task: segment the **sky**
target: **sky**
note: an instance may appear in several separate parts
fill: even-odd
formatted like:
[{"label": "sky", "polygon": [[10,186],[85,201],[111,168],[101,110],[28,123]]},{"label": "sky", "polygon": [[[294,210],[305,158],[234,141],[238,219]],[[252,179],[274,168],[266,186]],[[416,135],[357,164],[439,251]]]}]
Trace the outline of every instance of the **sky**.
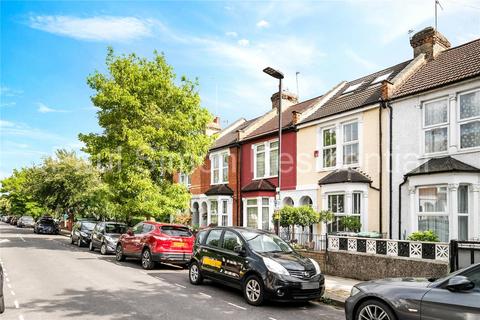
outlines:
[{"label": "sky", "polygon": [[[87,76],[95,71],[105,72],[105,58],[108,46],[112,46],[117,54],[132,53],[151,59],[155,50],[163,52],[179,77],[198,78],[202,105],[220,117],[223,127],[242,117],[250,119],[271,109],[270,97],[278,88],[278,82],[261,71],[269,65],[285,73],[285,85],[291,91],[299,94],[301,100],[319,96],[341,81],[354,79],[412,58],[413,52],[409,44],[409,30],[417,31],[434,24],[434,0],[255,1],[45,1],[7,1],[1,0],[0,75],[0,178],[10,175],[13,169],[40,163],[43,157],[53,154],[56,149],[80,150],[79,133],[100,132],[96,117],[96,110],[89,99],[93,93],[86,83]],[[456,46],[480,37],[480,0],[440,0],[443,9],[438,9],[438,29]],[[298,92],[295,80],[298,71]]]}]

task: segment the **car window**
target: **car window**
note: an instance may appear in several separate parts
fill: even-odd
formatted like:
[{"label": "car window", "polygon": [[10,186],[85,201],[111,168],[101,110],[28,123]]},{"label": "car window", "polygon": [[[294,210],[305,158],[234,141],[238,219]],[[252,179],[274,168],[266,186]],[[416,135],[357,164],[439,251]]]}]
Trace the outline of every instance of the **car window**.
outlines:
[{"label": "car window", "polygon": [[267,233],[259,233],[251,231],[240,231],[240,232],[248,244],[251,249],[257,252],[282,252],[289,253],[293,251],[291,247],[287,243],[277,236]]},{"label": "car window", "polygon": [[475,286],[474,291],[479,292],[480,292],[480,268],[477,268],[465,274],[466,277],[475,284]]},{"label": "car window", "polygon": [[86,230],[90,231],[93,230],[94,226],[95,228],[95,223],[89,222],[85,222],[83,223],[82,224],[81,228],[82,230]]},{"label": "car window", "polygon": [[234,248],[237,246],[242,245],[242,242],[238,235],[236,233],[227,230],[224,235],[223,242],[223,248],[227,250],[234,251]]},{"label": "car window", "polygon": [[126,232],[126,226],[122,224],[106,224],[104,230],[105,228],[105,233],[122,234]]},{"label": "car window", "polygon": [[143,223],[139,223],[132,228],[132,232],[136,235],[137,234],[141,234],[143,231]]},{"label": "car window", "polygon": [[144,224],[143,227],[143,233],[147,233],[153,230],[154,226],[150,224]]},{"label": "car window", "polygon": [[220,229],[214,229],[210,231],[206,240],[206,245],[210,246],[214,246],[219,247],[220,245],[220,240],[222,232],[222,230]]},{"label": "car window", "polygon": [[191,231],[186,227],[172,226],[162,226],[160,229],[162,233],[163,233],[170,236],[185,237],[191,237],[192,235]]},{"label": "car window", "polygon": [[204,240],[207,233],[206,231],[199,231],[196,236],[196,238],[195,243],[198,244],[202,244]]}]

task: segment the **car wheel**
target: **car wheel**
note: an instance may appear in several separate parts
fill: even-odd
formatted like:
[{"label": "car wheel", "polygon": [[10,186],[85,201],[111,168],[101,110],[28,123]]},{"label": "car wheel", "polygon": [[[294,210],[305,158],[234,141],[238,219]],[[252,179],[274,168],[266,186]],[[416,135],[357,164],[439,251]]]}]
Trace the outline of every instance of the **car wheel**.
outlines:
[{"label": "car wheel", "polygon": [[197,262],[192,262],[189,269],[189,279],[191,284],[195,285],[199,285],[203,283],[203,277],[200,270],[199,266]]},{"label": "car wheel", "polygon": [[71,234],[70,238],[70,242],[73,246],[74,242],[73,237]]},{"label": "car wheel", "polygon": [[119,262],[125,261],[125,257],[123,253],[123,249],[121,244],[118,244],[116,248],[116,260]]},{"label": "car wheel", "polygon": [[154,268],[154,264],[155,264],[152,260],[152,258],[150,250],[147,248],[148,249],[144,249],[144,250],[142,253],[141,263],[143,268],[146,270],[150,270]]},{"label": "car wheel", "polygon": [[102,243],[102,245],[100,249],[100,253],[103,255],[106,255],[107,253],[107,247],[105,243]]},{"label": "car wheel", "polygon": [[93,245],[93,241],[91,240],[89,244],[89,249],[90,251],[94,251],[95,249]]},{"label": "car wheel", "polygon": [[82,237],[78,237],[77,242],[78,247],[82,247]]},{"label": "car wheel", "polygon": [[248,277],[244,283],[243,289],[245,300],[246,298],[247,303],[252,304],[250,305],[258,306],[262,304],[264,299],[264,287],[263,282],[257,275],[253,275]]},{"label": "car wheel", "polygon": [[358,308],[354,320],[374,320],[378,319],[387,320],[397,320],[393,312],[389,306],[384,303],[380,301],[374,300],[367,300],[361,304]]}]

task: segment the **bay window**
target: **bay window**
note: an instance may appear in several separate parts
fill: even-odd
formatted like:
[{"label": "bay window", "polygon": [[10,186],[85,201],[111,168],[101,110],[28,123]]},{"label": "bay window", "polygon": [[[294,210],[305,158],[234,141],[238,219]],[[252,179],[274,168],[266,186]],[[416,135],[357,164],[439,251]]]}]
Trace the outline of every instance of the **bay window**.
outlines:
[{"label": "bay window", "polygon": [[468,240],[469,238],[468,227],[469,229],[469,192],[468,185],[460,185],[458,189],[458,196],[457,194],[458,200],[458,240]]},{"label": "bay window", "polygon": [[211,184],[219,184],[228,183],[228,162],[229,156],[228,152],[223,152],[219,153],[215,153],[210,156],[211,162]]},{"label": "bay window", "polygon": [[247,199],[247,207],[246,205],[247,211],[247,227],[257,229],[258,227],[258,212],[257,199]]},{"label": "bay window", "polygon": [[216,200],[211,200],[210,203],[210,224],[217,225],[218,225],[218,201]]},{"label": "bay window", "polygon": [[347,230],[346,226],[343,224],[342,220],[345,216],[356,220],[360,223],[362,221],[361,217],[362,213],[362,205],[363,207],[362,199],[364,193],[359,191],[355,191],[353,192],[342,193],[334,194],[327,194],[327,199],[328,203],[326,208],[334,214],[334,220],[327,224],[327,229],[328,233],[333,233],[347,231],[354,231],[352,230]]},{"label": "bay window", "polygon": [[437,234],[441,241],[449,241],[449,220],[447,208],[447,186],[429,186],[427,187],[422,187],[418,188],[418,231],[424,231],[431,230]]},{"label": "bay window", "polygon": [[476,90],[476,91],[464,93],[459,95],[459,114],[460,136],[460,148],[463,149],[469,148],[480,147],[480,90]]},{"label": "bay window", "polygon": [[270,217],[269,214],[269,198],[262,198],[262,229],[265,230],[269,230]]},{"label": "bay window", "polygon": [[330,128],[328,129],[324,129],[322,134],[323,140],[323,167],[326,168],[331,167],[335,167],[336,165],[336,132],[335,128]]},{"label": "bay window", "polygon": [[228,226],[228,202],[227,200],[223,200],[222,201],[221,219],[221,225],[224,226]]},{"label": "bay window", "polygon": [[246,199],[246,219],[243,224],[250,228],[268,230],[270,230],[270,222],[271,218],[270,209],[270,198],[266,197],[260,197],[254,198]]},{"label": "bay window", "polygon": [[261,143],[253,146],[254,152],[254,173],[255,179],[274,177],[278,176],[278,162],[279,150],[278,141],[269,141],[267,142]]},{"label": "bay window", "polygon": [[358,136],[358,122],[353,122],[355,123],[343,124],[343,164],[357,164],[358,162],[359,145]]},{"label": "bay window", "polygon": [[424,132],[424,147],[425,153],[435,153],[447,151],[448,141],[448,99],[441,99],[439,100],[431,101],[423,104],[424,116],[423,122]]}]

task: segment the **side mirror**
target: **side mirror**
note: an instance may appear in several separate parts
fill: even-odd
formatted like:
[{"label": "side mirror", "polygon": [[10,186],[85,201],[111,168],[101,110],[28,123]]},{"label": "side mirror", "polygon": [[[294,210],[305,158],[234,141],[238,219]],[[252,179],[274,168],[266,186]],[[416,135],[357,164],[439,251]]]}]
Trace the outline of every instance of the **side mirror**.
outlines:
[{"label": "side mirror", "polygon": [[242,255],[242,256],[246,254],[246,252],[245,248],[241,245],[236,245],[234,248],[234,252],[240,254],[238,255]]},{"label": "side mirror", "polygon": [[445,288],[449,290],[449,291],[456,292],[467,291],[472,290],[475,286],[475,284],[465,276],[455,276],[451,278],[450,278]]},{"label": "side mirror", "polygon": [[127,235],[129,236],[133,236],[134,234],[132,230],[132,229],[129,228],[127,231]]}]

